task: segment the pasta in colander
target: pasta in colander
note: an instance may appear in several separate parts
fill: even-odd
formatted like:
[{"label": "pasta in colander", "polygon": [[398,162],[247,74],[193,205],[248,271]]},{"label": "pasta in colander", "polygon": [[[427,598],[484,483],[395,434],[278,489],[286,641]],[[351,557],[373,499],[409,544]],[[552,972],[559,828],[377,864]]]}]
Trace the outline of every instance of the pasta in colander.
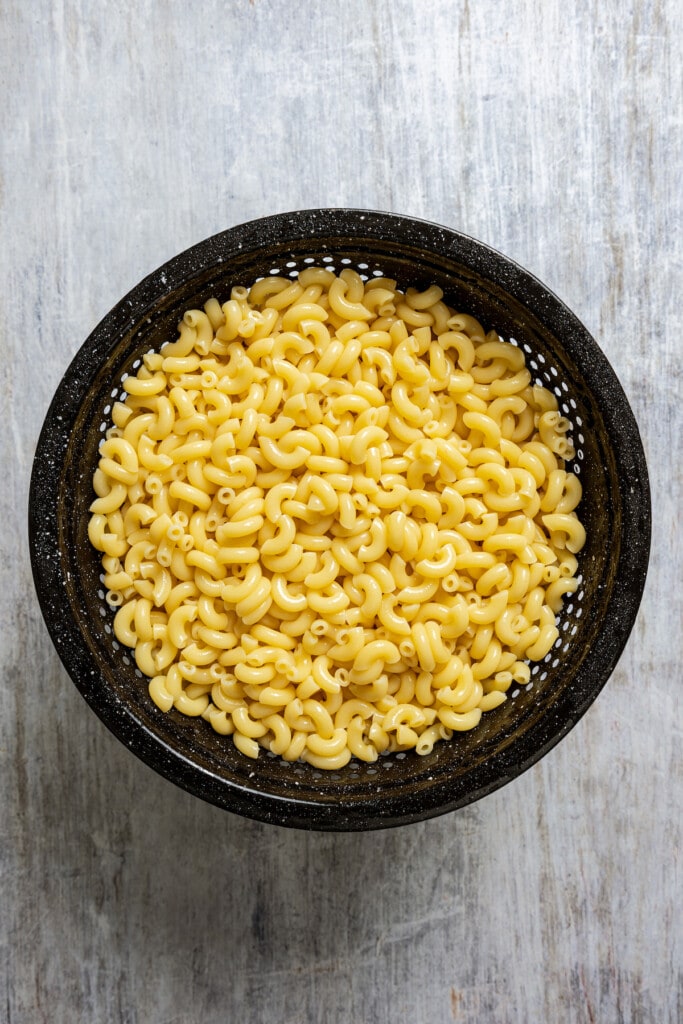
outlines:
[{"label": "pasta in colander", "polygon": [[556,619],[565,595],[577,590],[578,558],[586,533],[576,513],[582,485],[566,467],[574,455],[569,426],[550,390],[533,385],[522,350],[444,303],[441,288],[397,290],[395,281],[309,266],[294,280],[273,275],[184,314],[177,339],[144,356],[140,370],[122,382],[128,396],[112,408],[113,425],[101,444],[88,533],[100,552],[117,641],[131,648],[157,707],[204,718],[249,758],[265,748],[285,759],[337,770],[354,757],[370,762],[386,751],[413,749],[427,755],[436,743],[477,726],[482,716],[504,702],[510,686],[530,681],[529,661],[543,660],[559,637]]}]

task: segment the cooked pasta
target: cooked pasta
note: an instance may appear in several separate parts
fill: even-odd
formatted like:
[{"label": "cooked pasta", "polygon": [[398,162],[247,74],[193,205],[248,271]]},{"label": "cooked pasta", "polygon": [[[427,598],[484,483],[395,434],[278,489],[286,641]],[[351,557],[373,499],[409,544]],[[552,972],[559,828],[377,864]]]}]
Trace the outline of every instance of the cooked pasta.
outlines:
[{"label": "cooked pasta", "polygon": [[319,768],[339,769],[353,757],[372,763],[382,752],[414,749],[422,756],[503,703],[511,686],[530,681],[529,661],[543,660],[559,637],[556,619],[565,595],[574,593],[585,531],[577,516],[581,482],[566,467],[574,454],[567,421],[551,391],[533,384],[522,350],[444,303],[441,288],[397,290],[396,281],[308,266],[295,281],[273,275],[184,314],[176,339],[145,355],[136,374],[124,379],[125,401],[116,401],[95,474],[88,538],[100,552],[116,639],[131,649],[158,708],[201,717],[251,759],[264,748],[288,761],[303,760]]}]

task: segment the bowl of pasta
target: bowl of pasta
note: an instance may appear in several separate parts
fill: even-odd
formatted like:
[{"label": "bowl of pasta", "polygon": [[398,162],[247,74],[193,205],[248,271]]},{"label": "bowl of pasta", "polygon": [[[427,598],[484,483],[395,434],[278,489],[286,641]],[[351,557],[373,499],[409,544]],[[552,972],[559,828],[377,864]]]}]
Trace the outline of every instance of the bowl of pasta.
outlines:
[{"label": "bowl of pasta", "polygon": [[41,609],[56,649],[80,693],[113,733],[143,760],[182,788],[225,809],[266,822],[309,829],[360,830],[405,824],[457,809],[498,789],[530,767],[570,731],[607,682],[630,634],[641,598],[649,556],[650,504],[647,471],[637,426],[619,382],[596,342],[563,303],[527,271],[478,241],[439,225],[376,211],[330,209],[272,216],[232,228],[175,257],[136,286],[96,327],[67,370],[46,416],[33,467],[29,512],[32,567]]}]

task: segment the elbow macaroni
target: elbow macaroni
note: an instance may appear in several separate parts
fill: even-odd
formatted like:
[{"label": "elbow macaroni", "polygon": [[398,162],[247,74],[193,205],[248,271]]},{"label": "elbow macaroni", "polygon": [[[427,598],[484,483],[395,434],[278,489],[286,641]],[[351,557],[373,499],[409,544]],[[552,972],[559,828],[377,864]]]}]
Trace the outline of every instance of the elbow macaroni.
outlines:
[{"label": "elbow macaroni", "polygon": [[303,759],[320,768],[339,769],[353,757],[372,763],[382,752],[413,749],[424,755],[504,702],[511,684],[529,682],[529,661],[544,659],[559,636],[555,621],[565,595],[578,589],[576,557],[587,535],[575,512],[581,497],[581,483],[565,466],[574,454],[567,421],[549,390],[532,384],[521,350],[444,305],[439,287],[403,293],[387,278],[364,283],[357,273],[308,267],[297,280],[269,277],[184,315],[177,340],[146,356],[138,373],[125,379],[126,402],[117,402],[94,476],[89,539],[100,552],[116,639],[132,649],[157,707],[203,717],[249,758],[265,748],[287,760]]}]

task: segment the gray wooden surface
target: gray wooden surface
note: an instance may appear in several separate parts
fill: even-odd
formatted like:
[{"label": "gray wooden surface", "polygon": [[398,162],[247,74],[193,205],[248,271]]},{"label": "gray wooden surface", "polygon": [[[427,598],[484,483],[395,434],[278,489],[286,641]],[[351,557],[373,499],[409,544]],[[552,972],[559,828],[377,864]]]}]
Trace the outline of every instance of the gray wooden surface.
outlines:
[{"label": "gray wooden surface", "polygon": [[[1,400],[0,721],[0,1019],[12,1024],[95,1022],[146,1024],[245,1022],[497,1022],[673,1022],[683,1019],[681,632],[681,446],[682,8],[678,0],[514,0],[355,0],[292,4],[270,0],[224,2],[7,0],[0,10],[0,269]],[[524,777],[461,813],[391,832],[354,835],[303,834],[244,821],[195,800],[145,768],[98,723],[65,674],[48,639],[32,588],[25,532],[27,486],[34,444],[51,395],[68,362],[94,325],[131,286],[173,254],[219,230],[266,213],[321,205],[364,206],[423,216],[468,232],[508,254],[547,282],[593,331],[623,382],[641,426],[652,475],[656,543],[639,623],[610,684],[570,736]]]}]

